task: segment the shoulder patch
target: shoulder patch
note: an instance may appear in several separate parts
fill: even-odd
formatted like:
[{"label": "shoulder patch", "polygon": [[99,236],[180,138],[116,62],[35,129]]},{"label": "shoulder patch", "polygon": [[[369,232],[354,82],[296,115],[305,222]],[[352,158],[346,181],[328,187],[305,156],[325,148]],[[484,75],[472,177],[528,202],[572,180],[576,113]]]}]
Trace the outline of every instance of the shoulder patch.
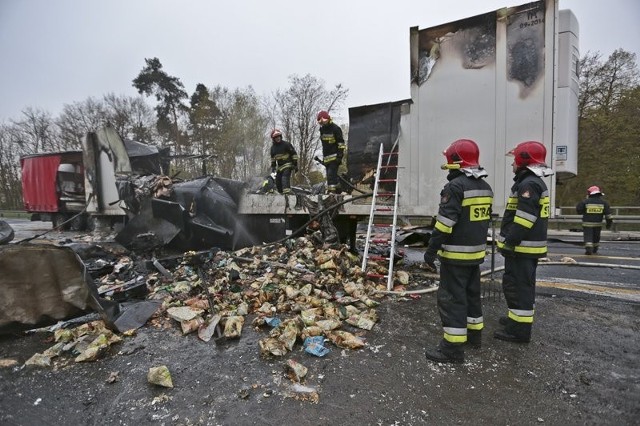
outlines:
[{"label": "shoulder patch", "polygon": [[530,198],[531,196],[530,192],[529,190],[525,190],[525,191],[521,193],[521,197],[526,198]]},{"label": "shoulder patch", "polygon": [[440,202],[441,204],[445,204],[449,201],[450,197],[449,193],[445,193],[447,192],[441,194],[441,198]]}]

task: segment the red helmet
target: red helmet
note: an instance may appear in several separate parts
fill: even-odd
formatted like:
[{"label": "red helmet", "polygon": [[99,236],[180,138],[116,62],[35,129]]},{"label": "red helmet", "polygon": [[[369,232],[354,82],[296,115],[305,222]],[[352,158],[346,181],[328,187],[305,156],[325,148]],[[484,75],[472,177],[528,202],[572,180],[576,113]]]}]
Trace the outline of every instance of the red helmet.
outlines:
[{"label": "red helmet", "polygon": [[588,195],[602,194],[602,193],[599,187],[597,186],[592,186],[587,189]]},{"label": "red helmet", "polygon": [[448,163],[442,166],[443,169],[451,169],[473,167],[479,167],[479,149],[477,145],[473,140],[467,139],[460,139],[453,142],[443,153],[446,157]]},{"label": "red helmet", "polygon": [[323,110],[321,111],[319,111],[317,115],[317,121],[324,120],[330,120],[331,118],[328,112]]},{"label": "red helmet", "polygon": [[282,137],[282,132],[278,129],[273,129],[271,132],[271,138],[274,139],[277,137]]},{"label": "red helmet", "polygon": [[527,167],[533,165],[546,165],[545,159],[546,157],[546,148],[542,143],[535,141],[527,141],[519,144],[506,154],[515,156],[515,163],[517,168]]}]

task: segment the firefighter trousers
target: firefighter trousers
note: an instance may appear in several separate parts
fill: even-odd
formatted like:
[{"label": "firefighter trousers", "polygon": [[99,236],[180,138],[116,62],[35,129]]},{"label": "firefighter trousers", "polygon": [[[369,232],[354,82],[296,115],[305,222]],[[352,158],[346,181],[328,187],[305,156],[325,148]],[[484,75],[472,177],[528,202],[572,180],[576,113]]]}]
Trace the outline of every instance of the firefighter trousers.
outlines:
[{"label": "firefighter trousers", "polygon": [[290,177],[291,179],[292,168],[285,168],[284,170],[277,172],[276,177],[276,186],[279,193],[291,193],[290,186]]},{"label": "firefighter trousers", "polygon": [[505,328],[506,332],[522,339],[530,339],[533,320],[533,316],[535,303],[535,294],[536,272],[538,262],[538,258],[533,258],[517,256],[507,256],[505,259],[505,268],[502,281],[503,289],[508,309],[508,322]]},{"label": "firefighter trousers", "polygon": [[602,226],[591,227],[583,226],[583,238],[585,249],[587,254],[596,253],[598,249],[601,235]]},{"label": "firefighter trousers", "polygon": [[437,303],[444,332],[444,341],[452,344],[463,343],[467,342],[467,330],[479,333],[483,327],[483,320],[481,300],[480,277],[480,270],[479,265],[456,265],[442,262],[440,270],[440,285],[437,295]]},{"label": "firefighter trousers", "polygon": [[335,193],[339,192],[338,169],[340,165],[338,161],[331,161],[325,164],[327,180],[327,191]]}]

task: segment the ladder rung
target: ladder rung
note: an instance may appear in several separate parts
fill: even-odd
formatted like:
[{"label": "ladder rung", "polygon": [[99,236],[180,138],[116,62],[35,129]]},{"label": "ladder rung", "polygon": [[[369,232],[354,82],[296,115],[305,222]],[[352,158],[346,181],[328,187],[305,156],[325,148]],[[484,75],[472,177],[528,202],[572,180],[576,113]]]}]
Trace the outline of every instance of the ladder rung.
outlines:
[{"label": "ladder rung", "polygon": [[384,156],[398,155],[398,152],[391,152],[387,153],[382,153],[383,157]]},{"label": "ladder rung", "polygon": [[390,242],[390,239],[382,238],[375,238],[370,240],[373,242],[376,243],[386,243]]},{"label": "ladder rung", "polygon": [[376,255],[369,255],[368,258],[374,260],[389,260],[389,257],[387,257]]},{"label": "ladder rung", "polygon": [[385,278],[389,276],[387,275],[377,274],[369,273],[368,272],[367,277],[376,278]]},{"label": "ladder rung", "polygon": [[391,224],[382,223],[378,224],[372,224],[376,227],[390,227],[394,226]]},{"label": "ladder rung", "polygon": [[378,193],[377,196],[380,197],[388,197],[395,196],[395,194],[393,193]]},{"label": "ladder rung", "polygon": [[388,165],[384,166],[381,166],[381,169],[394,168],[398,168],[398,165]]},{"label": "ladder rung", "polygon": [[379,211],[393,211],[393,209],[388,207],[386,208],[377,207],[376,210]]},{"label": "ladder rung", "polygon": [[393,178],[395,179],[380,179],[377,181],[382,182],[397,182],[397,179]]}]

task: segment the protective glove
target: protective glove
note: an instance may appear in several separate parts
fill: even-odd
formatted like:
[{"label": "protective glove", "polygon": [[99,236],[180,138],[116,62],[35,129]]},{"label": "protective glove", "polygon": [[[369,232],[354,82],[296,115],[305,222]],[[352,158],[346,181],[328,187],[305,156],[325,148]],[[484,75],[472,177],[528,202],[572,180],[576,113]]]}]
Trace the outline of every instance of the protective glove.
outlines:
[{"label": "protective glove", "polygon": [[343,157],[342,155],[338,155],[337,158],[338,165],[339,164],[343,163],[342,162]]},{"label": "protective glove", "polygon": [[499,250],[501,254],[505,257],[514,257],[515,255],[515,247],[507,244],[504,244]]},{"label": "protective glove", "polygon": [[271,178],[275,180],[277,175],[275,171],[273,171],[270,175]]},{"label": "protective glove", "polygon": [[607,230],[611,229],[612,223],[613,223],[612,219],[606,219],[606,228]]},{"label": "protective glove", "polygon": [[436,258],[435,254],[427,252],[425,252],[424,255],[425,266],[427,270],[431,272],[436,273],[438,272],[437,267],[435,264],[435,260]]},{"label": "protective glove", "polygon": [[296,164],[294,164],[293,169],[293,173],[297,173],[298,171],[298,165]]},{"label": "protective glove", "polygon": [[316,162],[322,165],[324,165],[324,161],[322,160],[317,156],[315,156],[314,159]]}]

